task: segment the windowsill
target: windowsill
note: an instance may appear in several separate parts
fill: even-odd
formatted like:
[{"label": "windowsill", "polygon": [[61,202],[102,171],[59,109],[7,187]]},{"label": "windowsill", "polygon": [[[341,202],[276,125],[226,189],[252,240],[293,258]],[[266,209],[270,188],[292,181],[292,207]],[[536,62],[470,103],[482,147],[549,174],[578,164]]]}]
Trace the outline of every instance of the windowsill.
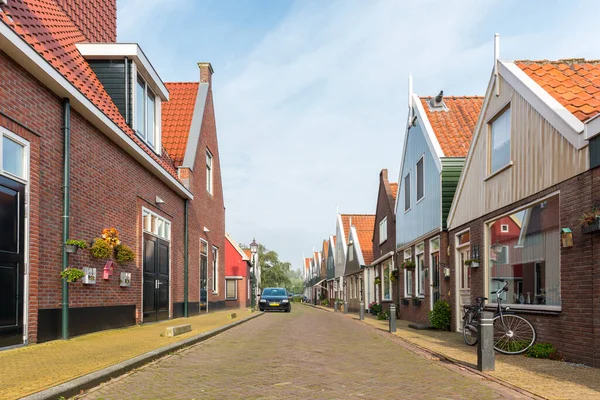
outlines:
[{"label": "windowsill", "polygon": [[229,301],[235,301],[238,299],[236,298],[227,298],[224,300]]},{"label": "windowsill", "polygon": [[[543,314],[548,314],[557,315],[562,312],[562,306],[550,306],[530,304],[504,304],[503,302],[502,307],[509,307],[509,311],[517,311],[520,313]],[[485,308],[493,309],[495,311],[498,303],[487,303]]]},{"label": "windowsill", "polygon": [[406,214],[407,213],[412,209],[410,208],[406,209],[405,209],[404,213]]},{"label": "windowsill", "polygon": [[423,201],[424,199],[424,194],[423,197],[422,197],[416,201],[415,205],[416,205]]},{"label": "windowsill", "polygon": [[384,240],[379,242],[379,246],[380,245],[386,242],[387,240],[387,238],[385,239]]},{"label": "windowsill", "polygon": [[387,300],[381,300],[382,303],[393,303],[393,300],[389,300],[385,299]]},{"label": "windowsill", "polygon": [[484,177],[484,181],[491,179],[496,176],[508,169],[514,165],[514,162],[512,161],[511,160],[508,164],[494,172],[490,174],[485,178]]}]

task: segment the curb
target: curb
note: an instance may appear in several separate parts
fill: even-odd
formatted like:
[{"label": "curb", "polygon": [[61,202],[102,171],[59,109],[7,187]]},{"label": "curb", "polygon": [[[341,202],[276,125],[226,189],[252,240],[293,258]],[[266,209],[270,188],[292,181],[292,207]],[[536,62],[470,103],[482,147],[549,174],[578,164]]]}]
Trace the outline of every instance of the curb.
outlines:
[{"label": "curb", "polygon": [[208,339],[264,314],[259,312],[257,314],[215,329],[197,335],[183,340],[140,355],[92,373],[87,374],[64,383],[21,398],[23,400],[54,400],[62,396],[68,398],[80,394],[80,392],[97,386],[102,383],[131,371],[175,351],[180,350]]},{"label": "curb", "polygon": [[548,398],[539,394],[517,386],[511,383],[473,368],[472,364],[455,359],[446,355],[424,347],[400,336],[391,333],[384,329],[359,320],[353,316],[351,316],[352,319],[372,328],[378,330],[385,332],[403,342],[404,342],[406,349],[416,354],[425,353],[440,360],[456,365],[467,370],[472,373],[499,384],[522,394],[529,396],[534,399],[546,399]]},{"label": "curb", "polygon": [[332,308],[331,310],[326,308],[322,307],[307,303],[300,303],[306,306],[309,306],[313,308],[328,312],[335,313],[335,312]]}]

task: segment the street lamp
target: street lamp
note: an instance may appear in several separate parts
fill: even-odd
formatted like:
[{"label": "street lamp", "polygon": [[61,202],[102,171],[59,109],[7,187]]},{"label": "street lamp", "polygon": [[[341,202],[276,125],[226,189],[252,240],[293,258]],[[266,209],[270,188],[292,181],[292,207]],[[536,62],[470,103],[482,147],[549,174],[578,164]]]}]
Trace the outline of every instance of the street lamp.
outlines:
[{"label": "street lamp", "polygon": [[252,270],[251,274],[252,286],[252,291],[251,306],[254,310],[256,306],[256,296],[257,280],[256,267],[257,269],[256,257],[258,250],[258,245],[254,238],[251,244],[250,243],[250,248],[252,256]]}]

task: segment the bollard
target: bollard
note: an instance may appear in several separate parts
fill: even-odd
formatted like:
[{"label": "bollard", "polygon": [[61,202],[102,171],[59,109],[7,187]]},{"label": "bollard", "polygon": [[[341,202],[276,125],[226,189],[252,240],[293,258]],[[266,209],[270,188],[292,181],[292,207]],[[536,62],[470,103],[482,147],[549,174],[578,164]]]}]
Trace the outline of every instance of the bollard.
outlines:
[{"label": "bollard", "polygon": [[480,322],[478,332],[477,369],[480,371],[493,371],[495,368],[494,351],[493,320],[494,316],[492,312],[482,311],[480,314]]},{"label": "bollard", "polygon": [[361,301],[360,303],[359,320],[364,320],[364,302]]},{"label": "bollard", "polygon": [[396,332],[396,308],[395,304],[390,304],[389,317],[389,332],[392,333]]},{"label": "bollard", "polygon": [[338,310],[338,302],[336,301],[334,301],[334,312],[337,312]]},{"label": "bollard", "polygon": [[348,302],[346,301],[344,301],[344,314],[347,314],[348,312]]}]

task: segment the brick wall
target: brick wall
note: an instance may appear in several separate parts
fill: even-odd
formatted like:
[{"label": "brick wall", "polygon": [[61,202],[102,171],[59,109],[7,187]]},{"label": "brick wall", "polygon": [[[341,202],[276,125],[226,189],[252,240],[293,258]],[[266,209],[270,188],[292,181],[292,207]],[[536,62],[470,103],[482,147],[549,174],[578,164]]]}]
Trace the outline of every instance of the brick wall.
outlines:
[{"label": "brick wall", "polygon": [[[582,174],[562,183],[454,229],[450,233],[450,244],[451,254],[455,255],[455,243],[453,239],[456,233],[465,229],[470,229],[470,246],[478,244],[483,258],[484,240],[484,222],[559,191],[560,211],[560,228],[570,228],[573,232],[573,247],[560,249],[561,312],[518,311],[535,325],[538,335],[538,342],[548,342],[554,344],[566,360],[600,367],[600,322],[598,316],[600,312],[600,269],[598,265],[600,254],[596,243],[600,243],[600,234],[583,234],[580,227],[579,218],[583,212],[588,211],[594,206],[600,205],[600,195],[597,190],[600,186],[600,170],[596,169]],[[471,302],[477,296],[484,296],[485,274],[485,263],[480,268],[471,268]],[[451,307],[455,310],[457,293],[455,288],[456,260],[451,256]],[[453,313],[452,329],[456,330],[457,318]]]},{"label": "brick wall", "polygon": [[116,0],[56,0],[70,18],[90,42],[111,43],[116,42],[116,23],[117,13]]}]

